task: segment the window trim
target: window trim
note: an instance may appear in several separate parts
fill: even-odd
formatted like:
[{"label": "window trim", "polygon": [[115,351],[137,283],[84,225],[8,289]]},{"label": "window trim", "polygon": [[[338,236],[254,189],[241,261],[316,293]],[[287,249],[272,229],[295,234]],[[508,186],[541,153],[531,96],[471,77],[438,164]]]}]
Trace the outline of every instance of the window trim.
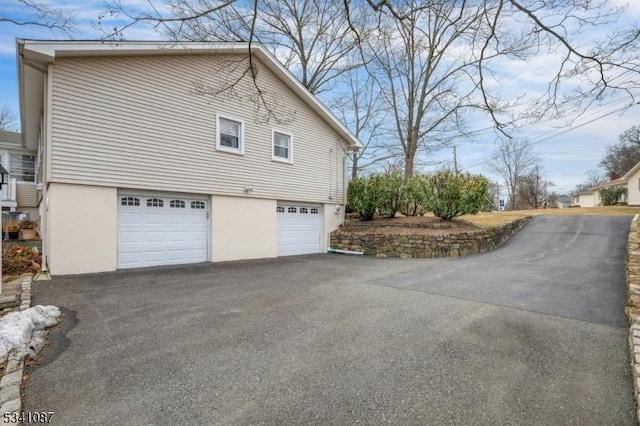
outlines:
[{"label": "window trim", "polygon": [[[293,146],[294,146],[293,135],[290,133],[286,132],[273,128],[272,129],[272,136],[271,153],[272,161],[280,162],[284,163],[293,164],[293,157],[294,153]],[[275,155],[275,132],[289,137],[289,157],[287,158],[280,157]]]},{"label": "window trim", "polygon": [[[226,152],[239,155],[244,155],[244,133],[245,135],[244,126],[244,121],[228,116],[220,114],[216,114],[216,150],[219,151]],[[238,143],[239,147],[237,149],[221,145],[220,140],[220,128],[221,130],[220,121],[221,118],[227,120],[235,122],[240,124],[239,138]]]}]

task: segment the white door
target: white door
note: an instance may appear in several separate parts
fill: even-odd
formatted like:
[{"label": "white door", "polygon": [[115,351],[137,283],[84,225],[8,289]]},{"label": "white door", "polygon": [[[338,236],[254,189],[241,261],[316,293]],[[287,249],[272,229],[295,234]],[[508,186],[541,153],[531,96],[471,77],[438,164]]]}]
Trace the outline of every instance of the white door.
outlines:
[{"label": "white door", "polygon": [[320,252],[321,243],[322,221],[321,207],[317,205],[303,205],[283,203],[279,203],[277,207],[278,222],[277,225],[277,252],[278,256],[283,256],[316,253]]},{"label": "white door", "polygon": [[118,198],[119,207],[118,212],[119,219],[118,242],[118,268],[126,268],[203,262],[208,260],[208,204],[205,200],[193,198],[157,195],[148,196],[120,194]]}]

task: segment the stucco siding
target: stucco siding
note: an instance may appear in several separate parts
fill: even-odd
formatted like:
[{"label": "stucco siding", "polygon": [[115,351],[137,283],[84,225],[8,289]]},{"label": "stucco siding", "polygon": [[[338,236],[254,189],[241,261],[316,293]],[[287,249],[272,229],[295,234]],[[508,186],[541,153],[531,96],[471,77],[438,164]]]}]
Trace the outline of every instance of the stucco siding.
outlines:
[{"label": "stucco siding", "polygon": [[334,231],[344,222],[345,212],[343,207],[336,204],[325,204],[323,207],[324,220],[323,221],[323,230],[321,250],[326,253],[330,247],[330,234]]},{"label": "stucco siding", "polygon": [[222,261],[277,257],[277,226],[276,201],[262,199],[238,197],[213,196],[211,201],[212,261]]},{"label": "stucco siding", "polygon": [[[313,202],[344,202],[345,151],[346,145],[334,131],[259,61],[257,82],[267,106],[259,102],[251,78],[242,79],[232,89],[216,95],[196,94],[195,86],[211,91],[230,87],[244,68],[236,63],[241,57],[195,56],[115,57],[58,59],[53,67],[53,92],[51,181],[59,182],[222,195],[242,195],[245,187],[253,188],[252,197]],[[244,156],[216,150],[216,113],[244,122]],[[293,135],[293,165],[272,161],[272,132],[274,128]]]},{"label": "stucco siding", "polygon": [[51,183],[48,189],[48,230],[49,266],[51,273],[57,275],[102,272],[115,270],[117,265],[117,192],[116,188]]}]

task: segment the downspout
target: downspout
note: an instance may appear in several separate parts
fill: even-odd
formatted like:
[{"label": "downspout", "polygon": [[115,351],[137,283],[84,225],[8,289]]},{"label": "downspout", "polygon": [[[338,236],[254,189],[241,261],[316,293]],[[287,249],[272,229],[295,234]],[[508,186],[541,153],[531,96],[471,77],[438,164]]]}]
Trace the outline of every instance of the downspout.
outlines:
[{"label": "downspout", "polygon": [[41,227],[43,232],[42,239],[42,273],[47,275],[48,271],[49,236],[48,227],[49,202],[48,191],[49,175],[50,171],[49,164],[49,150],[51,146],[52,134],[51,136],[52,124],[52,71],[53,65],[49,63],[45,77],[45,103],[44,107],[45,129],[45,137],[43,138],[42,153],[43,178],[42,201],[44,205]]}]

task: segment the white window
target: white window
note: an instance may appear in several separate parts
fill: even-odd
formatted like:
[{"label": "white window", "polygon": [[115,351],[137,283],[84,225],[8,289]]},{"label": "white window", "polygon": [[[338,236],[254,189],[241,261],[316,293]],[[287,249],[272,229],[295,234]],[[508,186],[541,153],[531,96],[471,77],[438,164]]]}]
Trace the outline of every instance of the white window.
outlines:
[{"label": "white window", "polygon": [[147,207],[162,207],[164,206],[164,202],[162,199],[154,198],[150,198],[152,199],[147,199]]},{"label": "white window", "polygon": [[218,115],[216,116],[217,122],[216,149],[218,150],[240,154],[243,154],[244,150],[244,125],[242,121],[234,120]]},{"label": "white window", "polygon": [[121,205],[124,206],[140,206],[140,201],[138,198],[134,197],[123,197],[121,200]]},{"label": "white window", "polygon": [[308,213],[308,209],[304,207],[301,207],[299,211],[302,214],[306,214]]},{"label": "white window", "polygon": [[181,200],[171,200],[170,203],[170,208],[185,208],[185,202]]},{"label": "white window", "polygon": [[285,208],[281,206],[277,206],[277,212],[279,213],[283,213],[285,212]]},{"label": "white window", "polygon": [[277,131],[273,129],[272,136],[272,160],[293,163],[293,141],[292,135]]},{"label": "white window", "polygon": [[194,209],[205,209],[205,203],[201,201],[192,201],[191,204],[191,208]]},{"label": "white window", "polygon": [[319,214],[319,210],[316,208],[311,208],[310,211],[311,214]]},{"label": "white window", "polygon": [[288,207],[287,211],[289,212],[287,213],[295,213],[297,212],[297,208],[295,207]]},{"label": "white window", "polygon": [[35,156],[24,155],[16,154],[10,154],[10,175],[20,181],[30,182],[34,182],[35,174]]}]

